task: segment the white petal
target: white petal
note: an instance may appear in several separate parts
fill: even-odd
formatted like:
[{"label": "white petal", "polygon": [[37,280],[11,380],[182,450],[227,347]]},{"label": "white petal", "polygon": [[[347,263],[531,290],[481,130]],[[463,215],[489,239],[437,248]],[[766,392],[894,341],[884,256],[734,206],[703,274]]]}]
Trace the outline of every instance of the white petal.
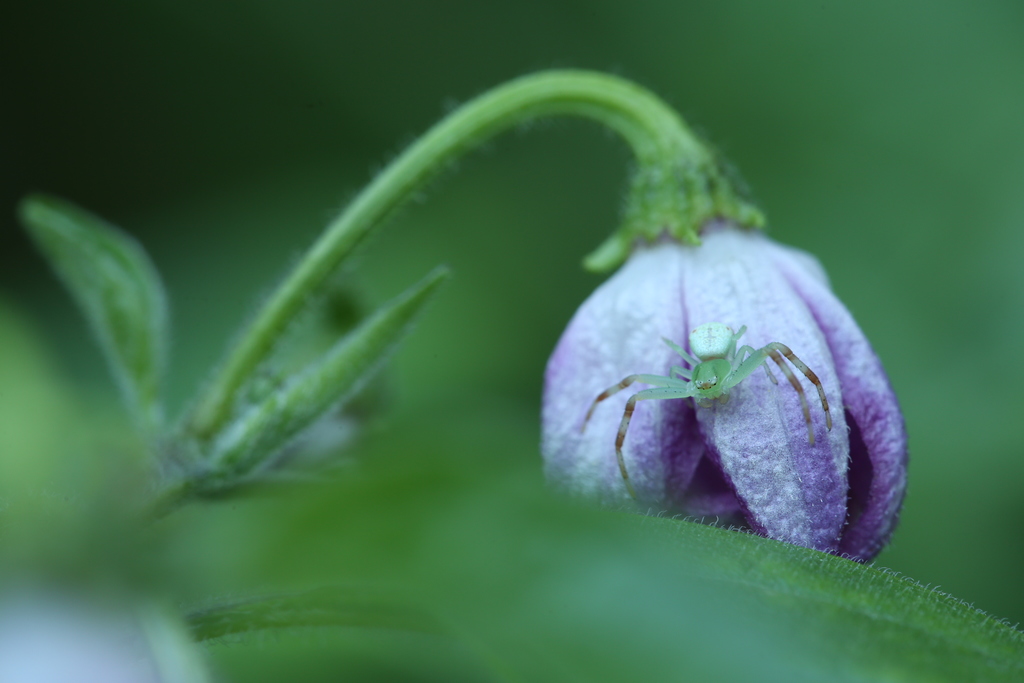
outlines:
[{"label": "white petal", "polygon": [[[576,313],[550,359],[545,378],[542,450],[549,480],[570,491],[608,503],[627,503],[629,499],[617,463],[614,446],[626,399],[646,386],[635,384],[598,404],[584,433],[579,432],[587,411],[599,393],[634,373],[668,375],[670,366],[683,363],[661,340],[663,336],[681,343],[686,329],[681,298],[681,246],[672,242],[637,250],[626,264],[588,298]],[[640,401],[633,416],[624,447],[625,461],[642,506],[668,506],[668,481],[686,483],[704,449],[698,435],[686,419],[684,400]]]},{"label": "white petal", "polygon": [[[811,446],[798,395],[775,367],[779,385],[772,384],[761,368],[733,388],[729,402],[698,409],[697,415],[708,443],[747,511],[750,523],[770,537],[822,550],[834,550],[837,546],[846,513],[848,436],[841,409],[832,411],[833,429],[828,433],[816,389],[797,369],[793,372],[801,381],[810,408],[816,443]],[[773,341],[785,344],[819,376],[831,406],[843,406],[835,365],[825,339],[806,305],[774,267],[769,240],[759,233],[724,227],[704,234],[702,246],[689,249],[684,280],[685,302],[690,323],[722,322],[736,329],[746,324],[748,332],[741,342],[757,349]]]}]

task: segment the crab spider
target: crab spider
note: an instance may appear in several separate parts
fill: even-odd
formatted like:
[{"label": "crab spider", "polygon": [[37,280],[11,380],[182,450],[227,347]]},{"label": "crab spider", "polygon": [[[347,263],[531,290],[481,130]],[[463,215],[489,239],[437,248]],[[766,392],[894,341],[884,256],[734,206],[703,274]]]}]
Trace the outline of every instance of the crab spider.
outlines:
[{"label": "crab spider", "polygon": [[626,377],[597,396],[587,413],[581,428],[581,433],[599,403],[636,382],[655,386],[633,394],[627,401],[616,439],[616,453],[621,474],[629,494],[635,499],[636,495],[628,475],[622,452],[625,437],[637,401],[655,399],[672,399],[693,397],[700,407],[711,407],[716,400],[725,403],[730,389],[738,384],[762,365],[773,384],[779,384],[766,363],[769,358],[775,362],[799,396],[810,443],[814,445],[815,439],[807,399],[800,383],[783,359],[783,355],[812,382],[817,389],[825,416],[827,429],[831,431],[832,423],[828,404],[820,379],[785,345],[776,341],[756,350],[746,344],[736,351],[737,342],[747,329],[745,325],[735,332],[723,323],[708,323],[699,326],[690,333],[689,340],[693,356],[668,338],[662,338],[692,369],[676,366],[671,367],[669,376],[634,374]]}]

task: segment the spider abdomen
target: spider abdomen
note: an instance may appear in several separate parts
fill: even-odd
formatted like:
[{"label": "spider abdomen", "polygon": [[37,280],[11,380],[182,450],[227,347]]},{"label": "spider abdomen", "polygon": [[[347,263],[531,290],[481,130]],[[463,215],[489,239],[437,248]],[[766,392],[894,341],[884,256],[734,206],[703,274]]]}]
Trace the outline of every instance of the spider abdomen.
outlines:
[{"label": "spider abdomen", "polygon": [[691,352],[699,359],[703,361],[726,358],[734,341],[734,330],[722,323],[714,322],[700,325],[691,332],[689,338]]}]

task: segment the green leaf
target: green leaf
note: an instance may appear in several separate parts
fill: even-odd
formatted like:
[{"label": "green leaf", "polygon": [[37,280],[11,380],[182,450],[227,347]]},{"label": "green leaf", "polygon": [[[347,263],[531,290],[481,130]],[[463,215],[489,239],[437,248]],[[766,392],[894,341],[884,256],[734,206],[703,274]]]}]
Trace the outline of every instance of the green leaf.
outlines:
[{"label": "green leaf", "polygon": [[318,589],[291,594],[255,597],[193,612],[185,618],[195,640],[200,641],[236,634],[275,629],[320,626],[383,628],[426,633],[437,633],[440,627],[433,618],[390,595],[376,589],[360,588],[323,587]]},{"label": "green leaf", "polygon": [[342,339],[320,359],[286,381],[283,386],[260,402],[247,408],[219,434],[212,444],[209,470],[196,485],[205,493],[221,492],[238,484],[271,459],[285,446],[335,405],[359,391],[370,379],[408,329],[413,320],[439,285],[449,274],[447,269],[439,268],[363,322],[356,330]]},{"label": "green leaf", "polygon": [[304,488],[299,496],[250,507],[243,527],[232,525],[224,539],[208,539],[203,559],[224,572],[224,563],[255,574],[253,581],[303,585],[341,584],[394,585],[413,596],[502,679],[559,682],[662,680],[725,681],[1024,681],[1024,634],[954,598],[884,570],[748,534],[677,519],[660,519],[581,506],[544,490],[535,447],[521,420],[496,419],[481,411],[482,400],[452,403],[460,424],[448,434],[428,419],[398,424],[362,454],[360,474],[319,490]]},{"label": "green leaf", "polygon": [[641,517],[627,519],[627,524],[683,557],[698,558],[693,564],[697,576],[734,594],[748,596],[767,622],[776,614],[788,623],[801,626],[789,633],[796,646],[813,652],[820,663],[848,661],[848,669],[856,680],[960,681],[973,680],[1024,680],[1024,633],[952,596],[894,572],[753,535],[677,520]]},{"label": "green leaf", "polygon": [[160,426],[163,416],[160,398],[160,387],[167,340],[167,310],[164,290],[156,270],[139,244],[116,227],[64,200],[35,194],[24,199],[18,208],[21,221],[38,247],[67,287],[85,315],[105,355],[126,402],[144,429],[151,433]]}]

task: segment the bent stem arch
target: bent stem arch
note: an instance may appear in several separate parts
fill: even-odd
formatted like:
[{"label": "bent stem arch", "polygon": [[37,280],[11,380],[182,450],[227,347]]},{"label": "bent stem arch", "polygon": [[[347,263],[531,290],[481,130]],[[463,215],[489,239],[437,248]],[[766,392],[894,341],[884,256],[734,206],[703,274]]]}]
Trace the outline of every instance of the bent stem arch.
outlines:
[{"label": "bent stem arch", "polygon": [[726,217],[743,226],[758,227],[764,223],[759,211],[736,192],[712,151],[690,131],[677,113],[646,89],[614,76],[584,71],[551,71],[525,76],[498,87],[466,103],[427,132],[376,177],[332,223],[258,313],[207,388],[185,428],[201,441],[211,438],[227,422],[238,390],[252,372],[268,355],[292,319],[338,265],[392,211],[452,160],[497,134],[529,120],[549,116],[573,116],[591,119],[614,130],[631,146],[636,161],[622,227],[589,256],[584,264],[591,270],[607,271],[624,261],[637,238],[653,240],[666,233],[682,241],[697,243],[701,224],[716,217]]}]

